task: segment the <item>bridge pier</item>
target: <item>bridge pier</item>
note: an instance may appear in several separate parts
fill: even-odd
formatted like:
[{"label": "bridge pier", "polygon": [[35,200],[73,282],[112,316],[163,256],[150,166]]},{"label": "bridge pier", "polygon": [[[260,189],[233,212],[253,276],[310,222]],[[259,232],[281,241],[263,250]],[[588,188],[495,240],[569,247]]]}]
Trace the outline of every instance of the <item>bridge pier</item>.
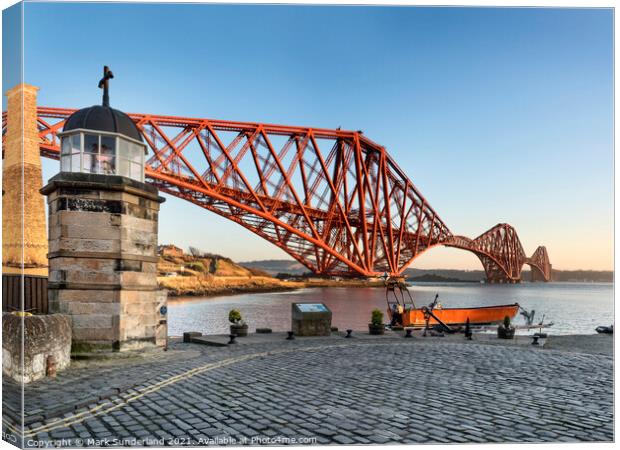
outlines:
[{"label": "bridge pier", "polygon": [[3,210],[2,225],[3,236],[2,241],[2,259],[3,273],[7,273],[48,276],[48,258],[47,231],[43,196],[38,192],[42,185],[42,175],[37,122],[37,87],[23,83],[14,87],[7,92],[7,124],[6,139],[4,147],[2,201]]},{"label": "bridge pier", "polygon": [[530,265],[530,281],[533,282],[546,282],[551,281],[552,265],[550,264],[548,265],[549,269],[549,278],[545,277],[545,275],[539,268],[534,265]]},{"label": "bridge pier", "polygon": [[520,268],[518,276],[511,277],[494,261],[490,258],[486,256],[481,254],[477,254],[483,265],[485,271],[486,277],[486,282],[490,284],[515,284],[520,283]]}]

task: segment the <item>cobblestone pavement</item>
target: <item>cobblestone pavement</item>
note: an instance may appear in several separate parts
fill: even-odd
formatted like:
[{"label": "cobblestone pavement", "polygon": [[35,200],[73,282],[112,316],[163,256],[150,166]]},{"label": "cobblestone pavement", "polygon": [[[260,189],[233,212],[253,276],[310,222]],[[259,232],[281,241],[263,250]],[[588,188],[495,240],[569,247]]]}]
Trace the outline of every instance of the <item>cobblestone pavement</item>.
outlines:
[{"label": "cobblestone pavement", "polygon": [[[612,357],[519,347],[416,338],[348,339],[336,338],[281,340],[260,344],[217,348],[177,343],[168,351],[143,362],[69,371],[67,376],[27,386],[25,396],[28,412],[24,444],[31,447],[51,442],[64,447],[131,445],[299,444],[431,443],[609,441],[613,439]],[[5,419],[2,430],[11,435],[17,429]],[[5,392],[16,396],[15,386],[5,385]]]}]

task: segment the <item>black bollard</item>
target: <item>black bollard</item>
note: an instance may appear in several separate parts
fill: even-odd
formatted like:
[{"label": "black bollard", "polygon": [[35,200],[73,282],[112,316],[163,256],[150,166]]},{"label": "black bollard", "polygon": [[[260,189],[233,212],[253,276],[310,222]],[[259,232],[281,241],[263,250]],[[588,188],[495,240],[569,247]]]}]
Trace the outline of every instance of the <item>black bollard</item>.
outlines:
[{"label": "black bollard", "polygon": [[472,336],[473,334],[470,327],[470,320],[468,316],[466,323],[465,334],[465,338],[468,340],[472,340]]},{"label": "black bollard", "polygon": [[346,338],[352,338],[352,331],[354,330],[348,329],[347,328],[346,333],[347,333],[345,337]]},{"label": "black bollard", "polygon": [[236,340],[235,340],[237,336],[236,334],[230,334],[229,337],[230,339],[228,343],[229,345],[232,344],[237,344]]},{"label": "black bollard", "polygon": [[294,332],[292,331],[288,331],[287,333],[288,335],[286,339],[287,340],[292,340],[296,339],[294,337]]},{"label": "black bollard", "polygon": [[405,330],[406,332],[407,333],[403,336],[406,338],[411,338],[413,337],[412,334],[413,329],[409,328]]},{"label": "black bollard", "polygon": [[540,336],[537,334],[536,334],[532,336],[533,340],[531,345],[536,345],[536,346],[540,345],[538,341]]}]

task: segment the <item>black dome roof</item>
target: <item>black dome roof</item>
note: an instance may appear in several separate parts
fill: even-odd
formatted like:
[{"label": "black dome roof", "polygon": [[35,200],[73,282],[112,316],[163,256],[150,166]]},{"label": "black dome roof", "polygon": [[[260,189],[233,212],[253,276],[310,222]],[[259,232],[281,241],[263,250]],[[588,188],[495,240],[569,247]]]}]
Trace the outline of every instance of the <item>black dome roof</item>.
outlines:
[{"label": "black dome roof", "polygon": [[81,109],[72,114],[66,121],[63,131],[68,131],[81,128],[86,129],[118,133],[128,137],[142,142],[142,136],[138,129],[130,117],[123,112],[106,106],[95,105],[90,107]]}]

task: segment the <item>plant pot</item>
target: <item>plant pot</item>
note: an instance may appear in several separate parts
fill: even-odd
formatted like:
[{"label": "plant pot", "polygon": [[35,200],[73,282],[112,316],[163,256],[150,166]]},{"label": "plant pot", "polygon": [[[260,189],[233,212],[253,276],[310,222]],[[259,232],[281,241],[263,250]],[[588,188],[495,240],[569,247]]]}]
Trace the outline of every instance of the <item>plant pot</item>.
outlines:
[{"label": "plant pot", "polygon": [[248,333],[248,325],[246,324],[241,325],[237,324],[232,324],[230,327],[230,334],[234,334],[238,337],[246,337]]},{"label": "plant pot", "polygon": [[506,328],[502,325],[499,325],[497,331],[499,340],[500,339],[514,339],[515,332],[515,328],[513,327]]},{"label": "plant pot", "polygon": [[385,330],[383,324],[376,325],[369,322],[368,326],[370,335],[383,335]]}]

